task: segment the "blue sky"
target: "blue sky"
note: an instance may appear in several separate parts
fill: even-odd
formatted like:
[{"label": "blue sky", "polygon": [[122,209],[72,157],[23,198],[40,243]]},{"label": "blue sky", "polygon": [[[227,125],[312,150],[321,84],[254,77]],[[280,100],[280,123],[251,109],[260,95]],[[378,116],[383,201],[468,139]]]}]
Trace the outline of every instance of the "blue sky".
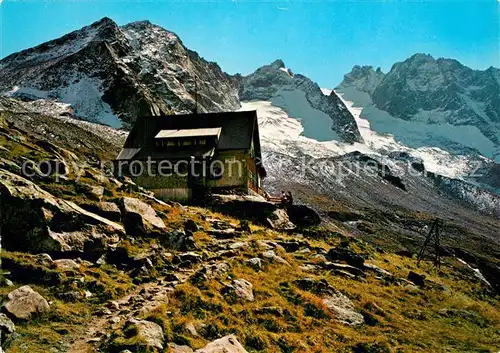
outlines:
[{"label": "blue sky", "polygon": [[354,64],[379,66],[387,72],[394,62],[401,61],[417,52],[429,53],[437,57],[452,57],[473,68],[484,69],[490,66],[500,67],[499,46],[500,2],[493,0],[471,2],[455,1],[401,2],[395,1],[376,2],[370,1],[269,1],[265,2],[227,1],[87,1],[36,1],[0,0],[1,57],[57,37],[107,16],[121,25],[133,21],[147,19],[177,33],[188,48],[195,50],[208,60],[215,61],[227,72],[248,74],[260,66],[280,58],[295,72],[305,74],[324,87],[332,87],[340,83],[344,74],[350,71]]}]

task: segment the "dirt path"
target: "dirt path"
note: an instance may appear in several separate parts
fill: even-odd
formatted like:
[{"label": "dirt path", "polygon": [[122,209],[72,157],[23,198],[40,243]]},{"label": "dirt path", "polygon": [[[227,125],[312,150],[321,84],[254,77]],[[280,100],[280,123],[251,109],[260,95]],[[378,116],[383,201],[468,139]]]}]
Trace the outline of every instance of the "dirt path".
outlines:
[{"label": "dirt path", "polygon": [[160,305],[168,303],[168,294],[173,292],[177,285],[188,280],[190,276],[198,270],[200,266],[194,268],[177,271],[173,273],[179,278],[179,282],[166,282],[162,280],[155,283],[147,283],[139,286],[133,291],[121,298],[110,301],[104,304],[95,312],[87,326],[86,330],[71,344],[66,353],[94,353],[99,351],[98,346],[105,339],[111,330],[120,328],[128,319],[139,316],[141,313],[145,313]]}]

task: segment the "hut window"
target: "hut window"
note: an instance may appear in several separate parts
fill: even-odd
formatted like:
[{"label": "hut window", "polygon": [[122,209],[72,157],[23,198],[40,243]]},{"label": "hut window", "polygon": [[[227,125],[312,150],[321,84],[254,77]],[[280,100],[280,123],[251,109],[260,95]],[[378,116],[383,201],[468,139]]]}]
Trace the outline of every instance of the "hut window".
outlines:
[{"label": "hut window", "polygon": [[175,146],[175,142],[173,141],[167,141],[167,146]]},{"label": "hut window", "polygon": [[182,143],[183,146],[188,146],[192,145],[192,141],[190,140],[184,140]]},{"label": "hut window", "polygon": [[201,145],[206,145],[206,139],[201,139],[197,142]]}]

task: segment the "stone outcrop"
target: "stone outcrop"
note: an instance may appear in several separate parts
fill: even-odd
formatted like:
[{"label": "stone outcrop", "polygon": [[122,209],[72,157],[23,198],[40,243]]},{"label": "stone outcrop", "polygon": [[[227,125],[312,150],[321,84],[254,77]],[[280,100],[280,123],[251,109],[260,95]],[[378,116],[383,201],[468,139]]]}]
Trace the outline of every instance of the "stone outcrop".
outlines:
[{"label": "stone outcrop", "polygon": [[60,260],[56,260],[53,262],[58,270],[65,271],[78,270],[80,266],[76,261],[69,259],[58,259]]},{"label": "stone outcrop", "polygon": [[253,285],[246,280],[242,279],[236,279],[231,282],[231,284],[227,284],[225,288],[223,289],[223,293],[231,297],[236,300],[249,301],[254,301]]},{"label": "stone outcrop", "polygon": [[295,229],[295,226],[304,227],[315,226],[321,224],[321,218],[317,212],[308,206],[302,205],[289,205],[285,208],[281,208],[277,205],[267,201],[262,196],[247,195],[243,196],[237,195],[214,195],[211,201],[211,207],[216,211],[235,217],[248,220],[268,226],[278,230],[289,231]]},{"label": "stone outcrop", "polygon": [[334,316],[336,320],[347,325],[356,326],[364,323],[364,316],[357,312],[355,307],[351,300],[334,288],[325,280],[316,280],[309,278],[305,278],[294,282],[295,285],[301,289],[311,292],[319,296],[324,304]]},{"label": "stone outcrop", "polygon": [[168,346],[169,350],[167,351],[170,353],[193,353],[194,351],[189,346],[183,345],[178,345],[174,343],[169,343]]},{"label": "stone outcrop", "polygon": [[229,335],[209,343],[203,348],[196,350],[195,353],[247,353],[247,352],[234,335]]},{"label": "stone outcrop", "polygon": [[110,220],[114,222],[121,222],[121,212],[119,207],[115,203],[111,202],[101,202],[96,204],[87,204],[79,205],[83,208],[88,211]]},{"label": "stone outcrop", "polygon": [[25,285],[9,293],[3,304],[3,308],[8,314],[17,319],[28,319],[32,317],[32,315],[48,312],[50,308],[47,300],[29,286]]},{"label": "stone outcrop", "polygon": [[0,184],[2,216],[0,223],[2,227],[2,244],[5,249],[14,251],[37,252],[52,252],[75,251],[83,252],[85,248],[95,242],[104,243],[116,242],[119,236],[123,234],[123,227],[118,224],[83,209],[69,201],[58,199],[30,181],[22,177],[0,169]]},{"label": "stone outcrop", "polygon": [[255,269],[253,270],[259,271],[262,267],[262,260],[259,258],[252,258],[245,261],[245,263],[249,266],[253,268]]},{"label": "stone outcrop", "polygon": [[164,343],[164,334],[163,330],[161,326],[155,323],[150,321],[133,319],[129,319],[125,325],[132,325],[136,327],[138,335],[143,339],[148,346],[156,348],[162,350]]},{"label": "stone outcrop", "polygon": [[294,224],[290,221],[289,217],[285,209],[276,209],[270,216],[267,220],[269,224],[273,229],[285,231],[291,231],[295,229],[296,228]]},{"label": "stone outcrop", "polygon": [[263,258],[271,262],[284,265],[290,266],[290,264],[284,259],[279,256],[272,250],[270,250],[263,252],[261,255]]},{"label": "stone outcrop", "polygon": [[276,211],[277,207],[275,204],[266,201],[263,197],[250,195],[241,196],[237,195],[213,195],[210,206],[216,211],[233,216],[238,218],[251,220],[258,223],[267,225],[268,223],[267,219]]},{"label": "stone outcrop", "polygon": [[166,228],[164,223],[151,206],[144,202],[138,199],[130,197],[125,197],[121,199],[120,203],[122,214],[123,223],[127,234],[134,236],[157,235],[161,234]]}]

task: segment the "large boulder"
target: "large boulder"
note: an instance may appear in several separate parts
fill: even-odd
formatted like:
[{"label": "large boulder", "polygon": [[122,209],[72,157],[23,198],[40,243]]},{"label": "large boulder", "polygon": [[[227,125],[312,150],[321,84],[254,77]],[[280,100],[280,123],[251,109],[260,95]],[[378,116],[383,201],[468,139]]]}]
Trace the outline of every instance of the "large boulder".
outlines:
[{"label": "large boulder", "polygon": [[79,205],[83,208],[88,211],[96,214],[112,221],[117,222],[121,222],[121,212],[119,207],[115,203],[111,202],[101,202],[94,204],[87,204]]},{"label": "large boulder", "polygon": [[129,319],[124,326],[134,325],[137,329],[137,333],[145,342],[148,346],[156,348],[162,350],[163,348],[165,338],[163,330],[161,326],[155,323],[150,321],[133,319]]},{"label": "large boulder", "polygon": [[321,218],[317,212],[313,209],[307,206],[303,205],[288,205],[286,209],[290,221],[299,227],[307,227],[316,226],[321,224]]},{"label": "large boulder", "polygon": [[242,219],[252,220],[254,222],[266,225],[268,224],[268,219],[276,210],[278,206],[272,203],[268,202],[261,196],[247,195],[213,195],[211,201],[211,206],[215,211],[219,212]]},{"label": "large boulder", "polygon": [[342,261],[348,264],[359,268],[363,268],[364,264],[364,257],[360,255],[355,253],[348,248],[339,246],[340,247],[330,249],[326,256],[333,261]]},{"label": "large boulder", "polygon": [[133,236],[158,235],[162,234],[166,227],[164,223],[153,208],[148,204],[138,199],[129,197],[125,197],[121,199],[120,204],[122,212],[123,223],[125,227],[126,233]]},{"label": "large boulder", "polygon": [[44,313],[50,310],[48,302],[39,293],[35,291],[29,286],[25,285],[9,293],[3,304],[3,308],[8,314],[17,319],[29,319],[32,315]]},{"label": "large boulder", "polygon": [[269,225],[274,229],[284,231],[291,231],[295,229],[295,225],[291,222],[287,213],[286,210],[282,209],[276,209],[269,217],[267,221],[268,221]]},{"label": "large boulder", "polygon": [[234,335],[229,335],[209,343],[203,348],[196,350],[195,353],[247,353],[247,352]]},{"label": "large boulder", "polygon": [[83,252],[85,247],[95,242],[106,243],[116,242],[124,230],[122,226],[83,209],[69,201],[58,199],[32,182],[18,175],[0,169],[0,192],[2,196],[0,200],[0,206],[2,210],[2,216],[0,222],[2,229],[2,245],[5,249],[13,251],[36,252],[53,252],[74,251]]},{"label": "large boulder", "polygon": [[53,261],[53,263],[59,271],[75,271],[79,270],[80,266],[76,261],[69,259],[61,259]]},{"label": "large boulder", "polygon": [[420,287],[424,287],[426,283],[425,282],[426,276],[424,275],[418,274],[412,271],[410,271],[408,275],[408,280],[412,282],[416,285]]},{"label": "large boulder", "polygon": [[349,298],[344,295],[340,293],[336,293],[323,297],[322,300],[323,304],[333,313],[337,321],[347,325],[353,326],[360,325],[364,323],[364,319],[363,315],[357,312],[354,305]]}]

